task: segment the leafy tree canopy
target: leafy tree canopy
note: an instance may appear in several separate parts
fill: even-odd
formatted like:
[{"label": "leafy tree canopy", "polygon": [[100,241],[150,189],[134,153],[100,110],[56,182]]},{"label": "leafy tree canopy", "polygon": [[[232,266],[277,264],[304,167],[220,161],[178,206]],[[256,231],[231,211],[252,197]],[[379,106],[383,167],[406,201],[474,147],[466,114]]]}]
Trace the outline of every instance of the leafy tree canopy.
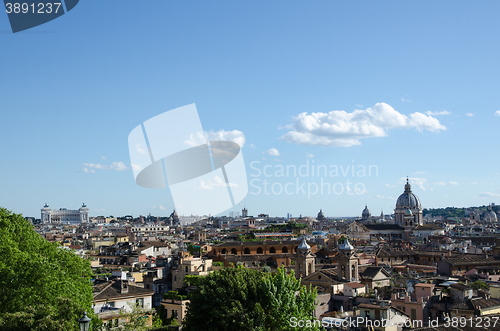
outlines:
[{"label": "leafy tree canopy", "polygon": [[474,282],[471,285],[472,288],[477,290],[479,289],[483,289],[488,290],[489,288],[487,284],[483,281],[478,280]]},{"label": "leafy tree canopy", "polygon": [[[226,331],[241,330],[274,331],[297,330],[291,326],[291,319],[310,321],[317,292],[300,285],[300,281],[295,279],[293,272],[289,275],[281,268],[276,274],[264,273],[253,269],[237,268],[224,268],[200,279],[197,290],[193,291],[190,296],[189,308],[183,323],[184,330],[189,331],[209,330]],[[301,330],[319,330],[319,327],[306,327]]]},{"label": "leafy tree canopy", "polygon": [[62,248],[56,243],[50,243],[36,233],[31,225],[21,216],[0,207],[0,312],[0,330],[78,330],[77,319],[81,317],[84,310],[91,315],[92,311],[92,289],[90,280],[92,273],[89,261],[84,260],[70,251]]}]

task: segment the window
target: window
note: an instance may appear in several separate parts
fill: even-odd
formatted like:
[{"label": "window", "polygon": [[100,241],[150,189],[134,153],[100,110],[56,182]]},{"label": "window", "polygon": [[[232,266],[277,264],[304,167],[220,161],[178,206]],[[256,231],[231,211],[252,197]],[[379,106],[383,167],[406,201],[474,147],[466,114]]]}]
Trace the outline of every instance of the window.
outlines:
[{"label": "window", "polygon": [[142,298],[138,298],[140,299],[136,299],[136,305],[142,308],[144,308],[144,299]]},{"label": "window", "polygon": [[231,249],[231,254],[236,255],[237,253],[236,249],[234,248]]},{"label": "window", "polygon": [[274,247],[271,247],[269,251],[272,255],[273,254],[277,252],[276,251]]},{"label": "window", "polygon": [[188,273],[189,271],[189,267],[187,266],[185,266],[185,272]]},{"label": "window", "polygon": [[412,320],[416,320],[417,319],[416,310],[416,309],[411,309],[411,318]]},{"label": "window", "polygon": [[263,254],[263,250],[260,246],[257,250],[257,254]]},{"label": "window", "polygon": [[244,254],[250,254],[250,252],[249,248],[245,248],[244,250]]},{"label": "window", "polygon": [[288,251],[287,247],[283,247],[282,249],[282,253],[284,254],[288,253]]}]

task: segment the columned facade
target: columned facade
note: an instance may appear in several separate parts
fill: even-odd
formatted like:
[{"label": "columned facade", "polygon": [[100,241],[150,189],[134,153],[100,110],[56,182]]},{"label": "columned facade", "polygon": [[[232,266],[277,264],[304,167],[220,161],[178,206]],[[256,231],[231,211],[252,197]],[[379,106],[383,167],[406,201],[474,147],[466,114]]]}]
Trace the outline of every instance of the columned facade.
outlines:
[{"label": "columned facade", "polygon": [[46,203],[41,210],[41,219],[43,224],[59,223],[62,224],[74,224],[89,223],[89,208],[84,204],[77,210],[68,210],[65,208],[61,208],[58,210],[54,210],[50,209]]}]

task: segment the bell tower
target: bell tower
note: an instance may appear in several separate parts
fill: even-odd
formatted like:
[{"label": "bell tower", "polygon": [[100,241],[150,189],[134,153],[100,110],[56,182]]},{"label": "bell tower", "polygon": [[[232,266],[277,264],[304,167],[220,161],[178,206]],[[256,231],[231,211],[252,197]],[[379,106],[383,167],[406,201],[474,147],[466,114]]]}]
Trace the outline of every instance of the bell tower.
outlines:
[{"label": "bell tower", "polygon": [[311,248],[307,243],[304,236],[301,244],[298,246],[296,255],[295,256],[295,274],[296,278],[306,277],[310,274],[315,272],[315,255],[312,253]]},{"label": "bell tower", "polygon": [[337,277],[339,281],[349,281],[347,282],[356,281],[359,279],[358,264],[358,257],[355,253],[355,249],[349,242],[347,238],[346,238],[343,244],[339,245],[339,251],[340,253],[337,259],[338,263],[337,268]]}]

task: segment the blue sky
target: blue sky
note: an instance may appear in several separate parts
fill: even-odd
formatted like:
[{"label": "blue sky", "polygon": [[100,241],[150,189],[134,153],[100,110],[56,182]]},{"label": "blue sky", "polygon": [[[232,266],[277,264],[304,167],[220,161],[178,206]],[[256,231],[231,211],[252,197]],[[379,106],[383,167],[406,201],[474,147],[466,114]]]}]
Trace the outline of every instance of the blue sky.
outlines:
[{"label": "blue sky", "polygon": [[[0,15],[0,108],[1,120],[0,205],[16,212],[38,217],[45,201],[53,208],[77,208],[85,201],[93,215],[169,215],[174,207],[169,189],[146,189],[134,184],[126,138],[132,129],[147,119],[171,109],[195,103],[204,129],[244,140],[243,151],[250,186],[248,196],[232,210],[248,207],[250,214],[267,213],[274,215],[316,215],[321,207],[327,216],[356,216],[367,204],[373,214],[392,213],[397,196],[403,191],[404,179],[407,175],[424,207],[468,206],[500,202],[500,172],[498,168],[497,135],[500,122],[499,63],[500,3],[492,1],[473,3],[461,1],[378,2],[300,1],[119,1],[82,1],[69,13],[53,21],[25,32],[11,34],[7,14]],[[308,163],[330,167],[377,166],[377,176],[302,177],[256,176],[268,164],[275,171],[281,166],[300,166]],[[342,194],[264,194],[264,179],[277,190],[289,183],[319,184],[321,179],[344,190]],[[364,193],[347,193],[346,179],[364,189]]]}]

